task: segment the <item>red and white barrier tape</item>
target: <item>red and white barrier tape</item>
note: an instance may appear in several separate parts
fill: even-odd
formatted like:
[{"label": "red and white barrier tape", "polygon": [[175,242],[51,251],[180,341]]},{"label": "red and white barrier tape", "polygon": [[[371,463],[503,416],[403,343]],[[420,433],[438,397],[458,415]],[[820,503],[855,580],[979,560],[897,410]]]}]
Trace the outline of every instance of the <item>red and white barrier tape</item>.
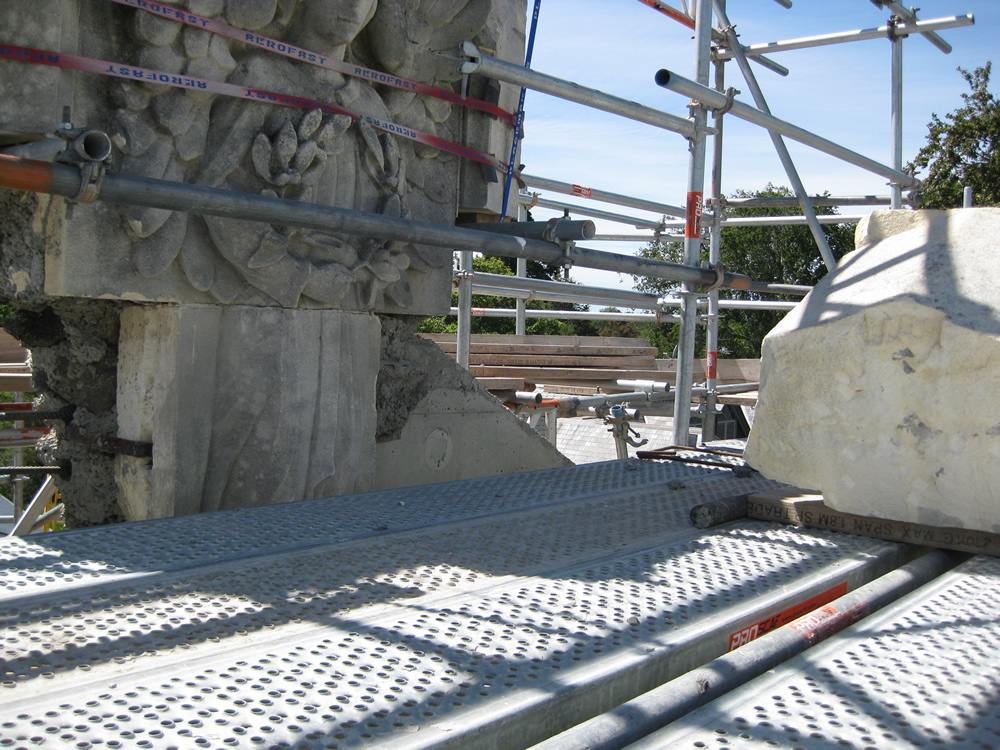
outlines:
[{"label": "red and white barrier tape", "polygon": [[0,43],[0,58],[98,74],[132,80],[205,92],[305,109],[319,109],[326,113],[347,115],[356,120],[362,120],[373,127],[465,158],[483,163],[506,173],[507,165],[492,156],[429,134],[368,115],[361,115],[339,106],[306,97],[299,97],[222,82],[214,81],[79,56],[20,46]]},{"label": "red and white barrier tape", "polygon": [[496,105],[470,97],[465,97],[447,90],[327,57],[299,47],[236,27],[161,3],[144,0],[111,0],[114,2],[195,27],[278,54],[354,77],[440,99],[488,113],[515,125],[515,117]]}]

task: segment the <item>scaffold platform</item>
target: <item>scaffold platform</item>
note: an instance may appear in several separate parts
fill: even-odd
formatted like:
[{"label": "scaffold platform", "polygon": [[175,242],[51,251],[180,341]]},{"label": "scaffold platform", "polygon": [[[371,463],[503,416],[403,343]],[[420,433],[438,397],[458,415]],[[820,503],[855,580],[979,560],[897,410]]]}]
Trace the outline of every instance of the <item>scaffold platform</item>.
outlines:
[{"label": "scaffold platform", "polygon": [[844,747],[867,748],[979,748],[991,750],[1000,746],[1000,616],[1000,558],[977,556],[922,588],[757,679],[628,747],[633,748],[718,748],[798,747],[811,749]]},{"label": "scaffold platform", "polygon": [[[633,459],[406,489],[0,540],[0,616],[4,625],[0,685],[0,747],[107,748],[518,748],[543,741],[725,654],[756,623],[782,624],[911,562],[927,550],[893,542],[743,519],[701,531],[688,518],[694,505],[778,486],[756,474],[744,479],[724,468]],[[919,709],[949,738],[935,712],[970,703],[996,705],[996,679],[987,675],[996,602],[975,599],[996,582],[997,566],[977,561],[934,584],[936,609],[886,611],[828,641],[831,664],[811,678],[802,673],[737,710],[750,725],[768,718],[783,745],[782,712],[810,713],[794,736],[808,745],[810,720],[833,738],[830,713],[845,726],[866,721],[873,746],[884,747],[883,732],[910,737],[898,724]],[[725,740],[736,744],[744,725],[721,717],[715,723],[674,725],[701,733],[691,746],[722,747],[716,727],[727,726]],[[823,691],[849,691],[856,716]],[[966,726],[977,713],[952,716],[954,726]],[[847,667],[872,671],[870,677],[846,677]],[[884,694],[876,676],[897,681]],[[889,622],[900,622],[888,637],[878,635]],[[981,666],[954,666],[959,655]]]}]

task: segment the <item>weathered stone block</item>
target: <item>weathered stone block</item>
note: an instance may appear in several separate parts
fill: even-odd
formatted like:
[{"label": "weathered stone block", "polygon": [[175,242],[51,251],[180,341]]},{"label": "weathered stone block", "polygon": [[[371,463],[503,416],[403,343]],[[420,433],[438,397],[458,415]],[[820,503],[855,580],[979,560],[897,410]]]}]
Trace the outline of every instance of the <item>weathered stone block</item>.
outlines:
[{"label": "weathered stone block", "polygon": [[466,390],[434,389],[412,411],[399,439],[376,445],[377,472],[373,489],[378,490],[566,466],[572,463],[489,394],[479,389]]},{"label": "weathered stone block", "polygon": [[134,306],[123,311],[119,352],[118,415],[119,437],[153,443],[153,460],[119,456],[116,470],[123,507],[130,520],[267,504],[370,490],[374,468],[375,426],[375,382],[379,367],[379,324],[377,316],[336,311],[312,311],[234,306]]},{"label": "weathered stone block", "polygon": [[853,513],[926,524],[1000,532],[1000,405],[996,397],[1000,383],[1000,290],[987,273],[1000,251],[1000,209],[985,208],[948,211],[877,212],[857,228],[857,247],[764,340],[760,400],[746,453],[747,461],[770,478],[820,490],[831,507]]}]

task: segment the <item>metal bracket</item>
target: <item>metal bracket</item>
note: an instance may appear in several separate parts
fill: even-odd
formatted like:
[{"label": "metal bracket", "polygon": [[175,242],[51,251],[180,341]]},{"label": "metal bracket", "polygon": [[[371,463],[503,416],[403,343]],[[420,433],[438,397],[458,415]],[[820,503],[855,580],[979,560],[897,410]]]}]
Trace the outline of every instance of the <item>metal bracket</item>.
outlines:
[{"label": "metal bracket", "polygon": [[733,107],[735,100],[735,95],[741,92],[733,87],[728,87],[725,93],[727,103],[722,107],[713,111],[717,116],[721,116],[729,112]]},{"label": "metal bracket", "polygon": [[704,294],[709,293],[721,287],[725,279],[726,268],[724,264],[720,262],[714,266],[709,266],[709,269],[714,271],[716,275],[715,281],[703,288],[702,293]]},{"label": "metal bracket", "polygon": [[560,243],[563,251],[562,257],[558,259],[557,264],[561,266],[568,271],[574,265],[574,261],[572,255],[575,248],[575,243],[571,241],[565,241]]},{"label": "metal bracket", "polygon": [[71,203],[81,203],[88,204],[93,202],[97,199],[106,171],[104,164],[98,161],[90,161],[83,164],[81,168],[81,183],[80,188],[76,195],[67,199]]},{"label": "metal bracket", "polygon": [[890,16],[887,22],[887,30],[886,34],[889,41],[893,41],[897,38],[895,33],[899,20],[895,14]]},{"label": "metal bracket", "polygon": [[81,182],[79,191],[71,198],[66,199],[71,203],[92,203],[97,199],[106,171],[104,163],[111,155],[111,141],[104,132],[92,127],[74,127],[70,119],[70,107],[64,107],[63,120],[54,134],[65,142],[65,149],[54,158],[58,162],[81,166]]},{"label": "metal bracket", "polygon": [[114,436],[92,434],[81,429],[73,423],[66,427],[64,435],[69,440],[85,444],[103,453],[131,456],[139,458],[153,458],[153,443],[131,440]]},{"label": "metal bracket", "polygon": [[482,56],[478,48],[473,42],[466,40],[461,43],[459,48],[461,54],[467,58],[466,61],[462,62],[458,71],[464,74],[476,73],[481,65]]},{"label": "metal bracket", "polygon": [[[726,104],[718,108],[711,107],[706,104],[695,99],[689,100],[688,105],[689,109],[701,108],[711,112],[718,116],[724,115],[732,109],[735,101],[735,95],[741,92],[733,87],[726,88],[725,95],[727,100]],[[717,133],[718,129],[714,127],[706,127],[700,130],[705,134],[713,135]]]}]

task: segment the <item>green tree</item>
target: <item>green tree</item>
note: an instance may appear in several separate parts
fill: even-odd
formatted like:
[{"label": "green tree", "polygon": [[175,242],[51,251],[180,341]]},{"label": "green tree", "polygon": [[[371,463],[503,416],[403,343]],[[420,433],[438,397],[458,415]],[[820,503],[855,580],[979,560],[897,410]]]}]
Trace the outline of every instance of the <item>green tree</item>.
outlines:
[{"label": "green tree", "polygon": [[[614,338],[640,338],[639,334],[632,322],[624,320],[608,320],[606,321],[597,321],[596,328],[597,328],[596,335],[601,337]],[[616,307],[604,307],[599,310],[603,313],[621,313],[622,311]]]},{"label": "green tree", "polygon": [[958,68],[972,92],[961,96],[964,105],[942,119],[934,114],[927,126],[927,143],[907,168],[918,173],[920,169],[930,169],[924,181],[924,207],[929,208],[958,208],[963,204],[963,188],[970,186],[977,205],[986,206],[1000,205],[1000,153],[996,150],[1000,143],[1000,104],[989,90],[991,62],[972,72]]},{"label": "green tree", "polygon": [[[745,274],[758,281],[813,285],[827,272],[809,229],[805,226],[772,225],[763,226],[723,227],[721,235],[721,260],[728,270]],[[783,312],[760,310],[723,310],[719,327],[719,356],[738,358],[759,358],[762,339],[783,316]],[[833,255],[838,259],[854,248],[854,227],[846,224],[823,225]],[[655,242],[639,250],[638,256],[683,263],[683,244]],[[664,331],[658,335],[652,335],[643,328],[656,324],[640,324],[637,328],[641,336],[657,343],[662,355],[671,356],[678,339],[678,326],[656,326]],[[735,206],[724,208],[724,217],[800,215],[800,209],[780,208],[746,208]],[[663,296],[672,295],[679,290],[680,284],[672,281],[635,276],[635,285],[638,290]],[[785,187],[769,184],[761,191],[736,191],[732,197],[793,197],[792,191]],[[722,290],[719,298],[754,300],[773,299],[777,297],[748,291]],[[699,325],[696,347],[699,356],[705,355],[704,328]],[[817,214],[837,214],[833,208],[816,208]],[[703,260],[707,260],[707,248],[703,253]],[[793,297],[778,297],[778,299],[800,299]]]}]

